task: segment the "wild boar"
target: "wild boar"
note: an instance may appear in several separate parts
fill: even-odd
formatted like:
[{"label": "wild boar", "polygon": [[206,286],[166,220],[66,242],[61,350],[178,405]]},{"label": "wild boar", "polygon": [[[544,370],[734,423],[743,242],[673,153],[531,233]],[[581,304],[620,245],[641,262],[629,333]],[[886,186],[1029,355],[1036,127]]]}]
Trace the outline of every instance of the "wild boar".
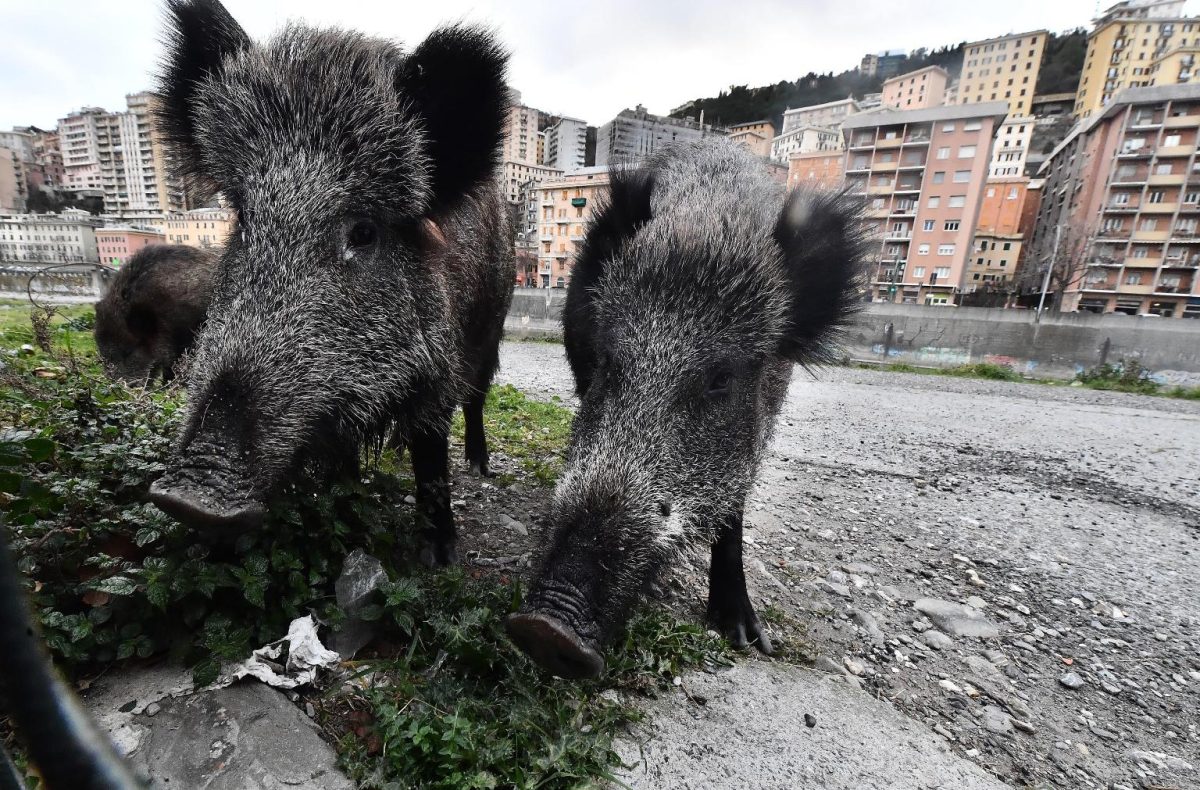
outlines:
[{"label": "wild boar", "polygon": [[489,472],[482,405],[498,362],[498,346],[515,276],[509,214],[493,177],[507,113],[506,54],[487,30],[461,25],[439,28],[408,53],[393,43],[352,32],[289,25],[267,43],[254,44],[217,0],[169,0],[168,51],[158,87],[167,142],[193,186],[221,191],[237,214],[237,225],[220,260],[208,322],[194,353],[187,411],[174,462],[150,490],[156,505],[185,522],[208,529],[246,529],[261,523],[269,496],[300,463],[340,463],[394,431],[410,450],[426,539],[420,557],[431,566],[455,560],[455,530],[449,490],[448,430],[457,403],[465,410],[467,460],[479,474]]},{"label": "wild boar", "polygon": [[742,563],[743,508],[787,390],[794,363],[809,364],[825,360],[831,338],[852,312],[862,251],[857,210],[844,195],[797,191],[788,195],[749,154],[730,142],[672,145],[637,168],[614,173],[608,203],[592,221],[571,278],[563,318],[565,346],[581,404],[573,425],[566,467],[556,487],[550,512],[551,531],[523,606],[506,623],[513,639],[546,669],[562,677],[591,677],[603,671],[603,644],[624,626],[638,597],[675,554],[691,545],[712,546],[707,620],[738,647],[753,643],[766,654],[773,649],[748,597]]},{"label": "wild boar", "polygon": [[142,248],[119,268],[107,293],[96,305],[94,335],[97,348],[109,376],[144,385],[159,375],[164,382],[173,379],[177,360],[192,348],[206,317],[211,298],[217,258],[215,253],[187,246],[159,244]]}]

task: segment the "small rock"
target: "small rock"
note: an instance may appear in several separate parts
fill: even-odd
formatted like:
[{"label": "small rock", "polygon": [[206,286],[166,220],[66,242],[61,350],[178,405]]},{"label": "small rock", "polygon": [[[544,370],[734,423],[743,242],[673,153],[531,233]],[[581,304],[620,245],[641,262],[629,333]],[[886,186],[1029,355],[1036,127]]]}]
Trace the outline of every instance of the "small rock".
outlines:
[{"label": "small rock", "polygon": [[943,650],[952,648],[954,644],[952,639],[944,633],[935,629],[929,629],[922,632],[920,636],[921,641],[934,650]]},{"label": "small rock", "polygon": [[864,674],[865,670],[864,666],[860,663],[851,658],[847,657],[844,660],[844,664],[847,671],[854,676],[861,676]]},{"label": "small rock", "polygon": [[951,680],[947,679],[940,680],[938,685],[943,689],[950,693],[957,694],[963,693],[963,689]]},{"label": "small rock", "polygon": [[804,719],[805,725],[809,728],[813,728],[817,725],[817,720],[815,716],[810,713],[804,714]]},{"label": "small rock", "polygon": [[977,596],[969,596],[966,600],[966,605],[977,610],[982,610],[986,608],[987,602],[983,599]]},{"label": "small rock", "polygon": [[315,719],[316,715],[316,710],[314,705],[310,702],[305,702],[305,710],[307,717]]},{"label": "small rock", "polygon": [[1074,672],[1067,672],[1059,678],[1059,683],[1065,687],[1072,689],[1077,689],[1083,686],[1085,682],[1079,675]]},{"label": "small rock", "polygon": [[155,717],[161,710],[161,706],[156,702],[152,702],[147,705],[144,711],[144,714],[149,717]]},{"label": "small rock", "polygon": [[417,501],[415,497],[411,494],[405,496],[403,501],[409,505],[415,505]]},{"label": "small rock", "polygon": [[831,659],[825,656],[819,656],[814,662],[814,668],[820,671],[833,674],[843,674],[843,667]]},{"label": "small rock", "polygon": [[977,610],[963,605],[937,599],[923,598],[914,602],[913,606],[943,631],[956,636],[987,638],[996,638],[999,634],[999,628]]},{"label": "small rock", "polygon": [[873,615],[867,612],[855,608],[851,613],[853,621],[863,628],[867,633],[870,640],[876,643],[882,643],[884,640],[884,635],[878,625]]},{"label": "small rock", "polygon": [[525,525],[519,521],[506,514],[500,514],[497,519],[498,525],[515,532],[523,536],[528,536],[529,532]]},{"label": "small rock", "polygon": [[369,603],[381,585],[387,582],[387,574],[379,560],[359,549],[355,549],[346,557],[341,574],[335,583],[336,600],[339,607],[346,613],[346,617],[334,637],[332,647],[344,658],[350,658],[374,637],[375,627],[373,623],[361,619],[358,615]]},{"label": "small rock", "polygon": [[844,584],[838,584],[829,582],[825,580],[820,580],[817,585],[820,589],[828,593],[848,598],[850,597],[850,591],[848,586]]},{"label": "small rock", "polygon": [[1013,718],[1010,720],[1013,727],[1019,731],[1032,734],[1032,733],[1036,732],[1036,728],[1031,723]]},{"label": "small rock", "polygon": [[986,705],[983,710],[982,724],[988,731],[1000,734],[1007,734],[1011,732],[1013,728],[1011,717],[1000,708],[994,705]]}]

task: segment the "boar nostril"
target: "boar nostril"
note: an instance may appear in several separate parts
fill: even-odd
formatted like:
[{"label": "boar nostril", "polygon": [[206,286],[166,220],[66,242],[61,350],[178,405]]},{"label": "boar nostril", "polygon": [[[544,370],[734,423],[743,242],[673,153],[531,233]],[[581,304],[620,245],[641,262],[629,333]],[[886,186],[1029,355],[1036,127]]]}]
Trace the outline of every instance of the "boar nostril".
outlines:
[{"label": "boar nostril", "polygon": [[671,514],[672,510],[672,506],[669,500],[664,499],[659,501],[658,506],[660,514],[664,518],[668,518]]},{"label": "boar nostril", "polygon": [[539,613],[516,613],[508,616],[505,626],[515,643],[540,665],[557,676],[569,679],[598,677],[604,670],[604,658],[598,651],[579,637],[571,627],[553,617]]}]

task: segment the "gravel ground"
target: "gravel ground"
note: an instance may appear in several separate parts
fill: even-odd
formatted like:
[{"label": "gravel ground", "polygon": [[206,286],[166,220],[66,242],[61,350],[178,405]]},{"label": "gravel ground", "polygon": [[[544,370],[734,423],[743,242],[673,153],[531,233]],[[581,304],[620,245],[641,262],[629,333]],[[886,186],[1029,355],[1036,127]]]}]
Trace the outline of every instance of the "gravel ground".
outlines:
[{"label": "gravel ground", "polygon": [[[883,700],[939,740],[949,754],[1014,787],[1095,788],[1200,788],[1200,498],[1200,403],[1082,389],[835,368],[812,375],[798,370],[747,514],[746,562],[753,599],[784,612],[785,630],[803,640],[816,670],[773,664],[770,683],[753,680],[756,670],[740,665],[722,693],[753,696],[789,676],[817,700],[817,681],[859,687],[864,723],[879,715],[865,704]],[[462,475],[458,479],[459,510],[469,562],[526,568],[549,492],[523,486],[500,489]],[[683,693],[651,705],[660,736],[673,741],[645,754],[658,762],[651,786],[685,785],[687,776],[712,779],[713,762],[731,757],[697,749],[723,715],[697,715]],[[571,380],[560,345],[506,342],[499,379],[537,397],[561,396],[571,405]],[[704,561],[678,567],[663,584],[663,602],[691,618],[702,617],[706,578]],[[934,784],[873,775],[869,760],[855,787],[960,786],[948,776]],[[744,700],[746,727],[726,738],[760,740],[765,698]],[[867,741],[837,756],[840,762],[864,760],[876,746]],[[893,738],[896,724],[880,721],[879,739]],[[692,720],[698,740],[680,735]],[[726,774],[750,782],[744,770]]]}]

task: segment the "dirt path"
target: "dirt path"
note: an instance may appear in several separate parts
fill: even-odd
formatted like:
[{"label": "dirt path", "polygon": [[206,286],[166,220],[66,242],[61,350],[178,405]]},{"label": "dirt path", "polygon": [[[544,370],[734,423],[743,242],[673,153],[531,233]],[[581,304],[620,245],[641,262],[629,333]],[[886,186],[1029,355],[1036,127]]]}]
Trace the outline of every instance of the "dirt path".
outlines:
[{"label": "dirt path", "polygon": [[[746,563],[755,604],[777,608],[793,634],[800,628],[822,671],[746,660],[727,675],[684,678],[685,689],[708,688],[709,703],[699,707],[681,694],[654,702],[646,768],[629,773],[632,783],[648,787],[716,786],[955,787],[1024,786],[1066,788],[1184,788],[1200,786],[1200,403],[1067,388],[830,368],[817,381],[798,371],[747,515]],[[477,561],[519,566],[539,532],[545,491],[502,491],[463,479],[465,540]],[[506,343],[500,379],[536,396],[570,398],[571,382],[560,346],[537,343]],[[701,561],[677,570],[665,585],[667,603],[698,619],[702,613],[706,568]],[[528,537],[496,522],[499,511],[523,521]],[[819,735],[805,726],[804,713],[814,714]]]}]

